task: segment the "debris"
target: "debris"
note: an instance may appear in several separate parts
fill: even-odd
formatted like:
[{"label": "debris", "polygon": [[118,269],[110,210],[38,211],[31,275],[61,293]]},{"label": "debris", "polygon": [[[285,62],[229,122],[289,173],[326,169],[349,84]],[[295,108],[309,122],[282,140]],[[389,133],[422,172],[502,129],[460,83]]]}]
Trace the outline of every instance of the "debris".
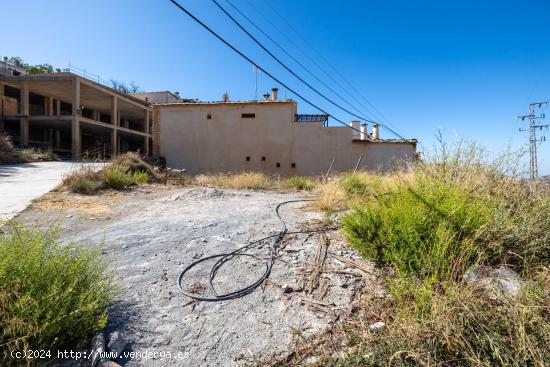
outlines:
[{"label": "debris", "polygon": [[324,233],[320,235],[321,239],[319,243],[315,257],[314,264],[308,282],[306,286],[306,293],[310,294],[318,287],[319,283],[319,277],[322,272],[328,249],[330,241]]},{"label": "debris", "polygon": [[518,273],[506,266],[502,265],[495,268],[487,267],[473,267],[468,270],[463,277],[464,282],[469,285],[484,292],[492,299],[504,298],[515,298],[520,297],[524,284]]},{"label": "debris", "polygon": [[286,294],[293,292],[293,288],[289,286],[289,285],[285,283],[285,284],[282,285],[281,288],[283,291],[283,293],[288,293]]}]

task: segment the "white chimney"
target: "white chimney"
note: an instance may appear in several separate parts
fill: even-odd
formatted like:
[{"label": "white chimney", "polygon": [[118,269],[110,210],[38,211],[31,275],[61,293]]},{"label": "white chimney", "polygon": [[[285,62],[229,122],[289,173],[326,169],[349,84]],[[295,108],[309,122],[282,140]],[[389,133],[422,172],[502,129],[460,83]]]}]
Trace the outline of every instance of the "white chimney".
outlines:
[{"label": "white chimney", "polygon": [[373,124],[372,133],[372,138],[375,140],[379,139],[380,132],[379,129],[379,124]]},{"label": "white chimney", "polygon": [[273,101],[277,101],[278,97],[278,88],[272,88],[271,100]]},{"label": "white chimney", "polygon": [[267,101],[269,100],[270,96],[270,94],[269,93],[265,93],[264,95],[263,93],[264,100]]},{"label": "white chimney", "polygon": [[360,129],[361,133],[360,134],[360,140],[367,140],[368,138],[368,124],[366,123],[362,123]]},{"label": "white chimney", "polygon": [[351,129],[352,127],[353,139],[359,139],[360,137],[360,128],[361,122],[359,121],[351,121],[350,124]]}]

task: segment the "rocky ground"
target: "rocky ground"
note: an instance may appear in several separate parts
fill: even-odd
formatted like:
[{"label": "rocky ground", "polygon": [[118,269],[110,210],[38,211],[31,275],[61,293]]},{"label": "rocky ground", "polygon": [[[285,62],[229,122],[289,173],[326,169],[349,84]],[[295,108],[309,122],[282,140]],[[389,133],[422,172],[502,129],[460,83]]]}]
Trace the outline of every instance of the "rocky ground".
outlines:
[{"label": "rocky ground", "polygon": [[[109,262],[119,285],[117,301],[112,307],[107,332],[119,331],[129,342],[126,352],[135,351],[134,357],[121,357],[116,362],[124,366],[228,366],[265,365],[292,352],[295,342],[322,334],[339,320],[339,314],[349,311],[361,291],[384,292],[376,281],[374,267],[345,246],[338,232],[332,231],[314,234],[296,234],[287,236],[277,254],[271,275],[261,287],[245,297],[224,302],[194,302],[179,292],[177,282],[180,272],[193,261],[207,256],[230,251],[248,242],[277,232],[281,225],[274,211],[277,204],[288,200],[309,199],[305,194],[204,188],[169,188],[161,186],[151,186],[122,193],[108,193],[100,195],[90,202],[88,198],[66,193],[51,193],[19,215],[18,220],[47,227],[53,224],[59,227],[62,241],[84,241],[102,246],[102,254]],[[218,273],[215,284],[221,292],[230,291],[253,282],[265,269],[264,260],[242,257],[230,261]],[[305,229],[326,228],[322,214],[307,210],[307,202],[290,203],[280,209],[290,231]],[[187,290],[198,293],[207,292],[207,275],[214,261],[207,261],[193,271],[183,283]],[[251,252],[265,259],[269,258],[269,247],[267,243]]]}]

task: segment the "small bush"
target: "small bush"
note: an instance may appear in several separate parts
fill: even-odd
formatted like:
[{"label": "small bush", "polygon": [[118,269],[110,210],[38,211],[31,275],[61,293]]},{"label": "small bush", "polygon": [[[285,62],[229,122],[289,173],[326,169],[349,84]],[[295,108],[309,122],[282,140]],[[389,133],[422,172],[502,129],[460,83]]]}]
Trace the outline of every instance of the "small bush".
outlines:
[{"label": "small bush", "polygon": [[[149,182],[154,176],[153,169],[136,155],[131,153],[127,153],[117,158],[108,166],[97,172],[93,166],[83,165],[80,170],[69,175],[63,180],[63,184],[72,192],[86,194],[93,194],[103,189],[111,188],[117,190],[123,189],[131,186]],[[139,168],[145,168],[141,171]]]},{"label": "small bush", "polygon": [[95,331],[104,327],[107,319],[107,309],[112,299],[112,276],[106,272],[106,265],[99,257],[99,250],[91,248],[83,244],[72,244],[62,245],[58,243],[55,232],[46,232],[15,225],[6,229],[0,236],[0,365],[10,365],[21,364],[21,360],[11,359],[9,352],[15,350],[52,350],[52,355],[59,349],[76,349],[86,345]]},{"label": "small bush", "polygon": [[345,193],[349,196],[353,196],[362,195],[366,193],[367,189],[367,185],[365,181],[364,182],[363,177],[356,174],[347,174],[341,179],[340,184]]},{"label": "small bush", "polygon": [[310,191],[314,189],[315,185],[314,181],[308,178],[301,176],[293,176],[283,181],[282,186],[283,188],[288,189],[297,190],[302,191],[300,190]]},{"label": "small bush", "polygon": [[155,173],[153,167],[141,159],[138,154],[130,152],[123,154],[119,155],[112,160],[111,166],[118,168],[126,172],[134,173],[135,172],[144,172],[148,173],[151,177],[155,177]]},{"label": "small bush", "polygon": [[104,188],[104,183],[101,174],[97,172],[92,168],[84,166],[78,171],[70,174],[66,176],[63,180],[63,185],[69,189],[72,192],[83,194],[91,194],[95,193]]},{"label": "small bush", "polygon": [[15,150],[11,139],[8,135],[4,133],[0,133],[0,163],[6,164],[10,163],[14,163],[17,161],[16,156]]},{"label": "small bush", "polygon": [[102,172],[102,176],[104,181],[105,188],[111,188],[116,190],[125,188],[137,184],[133,177],[132,173],[126,171],[121,168],[116,166],[111,166],[113,167],[109,167]]}]

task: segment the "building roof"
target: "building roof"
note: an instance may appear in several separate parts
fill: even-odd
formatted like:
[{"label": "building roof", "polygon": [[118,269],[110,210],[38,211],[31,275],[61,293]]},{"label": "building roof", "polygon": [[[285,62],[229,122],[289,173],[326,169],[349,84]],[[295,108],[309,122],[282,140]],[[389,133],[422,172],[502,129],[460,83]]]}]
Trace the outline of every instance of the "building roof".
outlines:
[{"label": "building roof", "polygon": [[31,74],[15,76],[6,76],[0,75],[0,80],[15,80],[44,81],[67,80],[71,80],[76,78],[85,80],[88,84],[89,83],[93,84],[99,88],[108,90],[121,96],[128,99],[146,106],[150,106],[150,104],[142,99],[133,96],[129,93],[124,93],[106,85],[87,78],[71,72],[54,72],[56,73],[35,74]]},{"label": "building roof", "polygon": [[261,104],[284,103],[297,103],[293,100],[289,99],[280,99],[275,101],[271,100],[261,100],[239,101],[205,101],[187,102],[183,101],[181,102],[165,103],[161,103],[155,105],[157,106],[179,106],[177,105],[186,106],[209,105],[228,105],[251,104]]}]

